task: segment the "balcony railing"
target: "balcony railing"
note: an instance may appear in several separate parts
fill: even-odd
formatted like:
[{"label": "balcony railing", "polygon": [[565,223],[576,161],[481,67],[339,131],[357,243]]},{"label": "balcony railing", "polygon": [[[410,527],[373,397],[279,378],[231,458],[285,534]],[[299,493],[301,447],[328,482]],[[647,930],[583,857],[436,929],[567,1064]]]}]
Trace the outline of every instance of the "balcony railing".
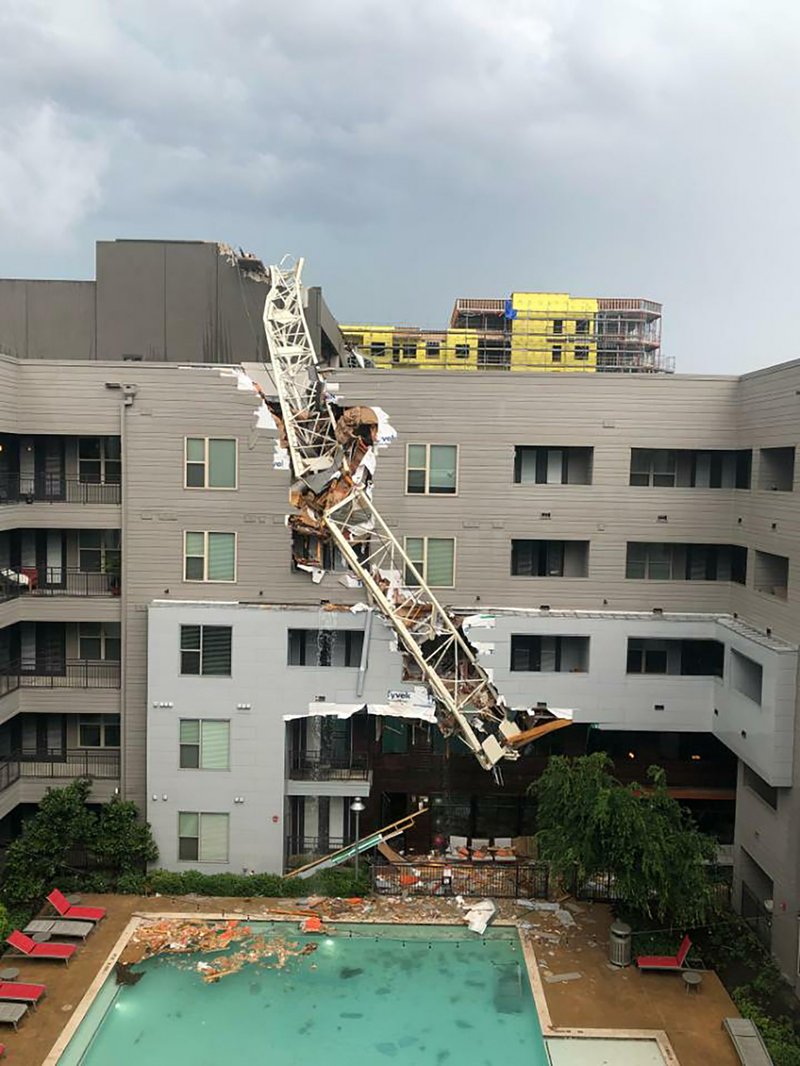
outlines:
[{"label": "balcony railing", "polygon": [[120,752],[116,749],[54,749],[43,751],[19,751],[0,758],[0,793],[21,778],[70,779],[81,777],[112,780],[118,779],[120,775]]},{"label": "balcony railing", "polygon": [[50,474],[35,475],[3,474],[0,478],[0,504],[48,502],[55,503],[98,504],[119,504],[121,500],[121,483],[100,483],[84,481],[80,479]]},{"label": "balcony railing", "polygon": [[369,776],[367,753],[339,755],[317,751],[295,751],[290,754],[290,779],[310,781],[368,780]]},{"label": "balcony railing", "polygon": [[345,841],[338,837],[330,837],[326,839],[317,837],[305,837],[292,834],[286,838],[286,855],[285,859],[287,868],[295,868],[315,859],[320,858],[344,847]]},{"label": "balcony railing", "polygon": [[39,666],[14,663],[0,666],[0,697],[19,688],[114,689],[120,687],[120,662],[107,662],[87,660],[68,660]]},{"label": "balcony railing", "polygon": [[114,596],[119,595],[120,589],[119,575],[99,572],[88,572],[62,567],[22,567],[20,568],[0,568],[0,602],[25,595],[52,597],[70,596],[75,597]]}]

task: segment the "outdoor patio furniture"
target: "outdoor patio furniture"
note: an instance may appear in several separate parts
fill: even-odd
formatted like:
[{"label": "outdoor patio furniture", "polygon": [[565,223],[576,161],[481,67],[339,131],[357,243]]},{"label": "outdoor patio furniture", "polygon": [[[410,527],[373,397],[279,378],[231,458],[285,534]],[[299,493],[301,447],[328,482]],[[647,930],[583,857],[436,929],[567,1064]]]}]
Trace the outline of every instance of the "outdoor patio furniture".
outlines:
[{"label": "outdoor patio furniture", "polygon": [[18,1023],[27,1012],[28,1006],[26,1003],[0,1002],[0,1023],[12,1024],[16,1030]]},{"label": "outdoor patio furniture", "polygon": [[468,845],[468,838],[465,836],[450,836],[446,853],[446,857],[453,860],[466,859],[470,857]]},{"label": "outdoor patio furniture", "polygon": [[106,908],[75,906],[70,904],[66,897],[55,887],[47,897],[48,901],[62,918],[84,920],[94,922],[100,921],[106,914]]},{"label": "outdoor patio furniture", "polygon": [[500,862],[517,862],[517,857],[512,842],[512,838],[499,837],[495,837],[492,849],[492,854],[495,861]]},{"label": "outdoor patio furniture", "polygon": [[732,1042],[735,1050],[743,1066],[773,1066],[773,1062],[758,1029],[750,1019],[740,1018],[725,1018],[722,1023]]},{"label": "outdoor patio furniture", "polygon": [[473,861],[478,862],[486,862],[491,861],[491,855],[489,847],[489,838],[473,838],[471,842],[471,856]]},{"label": "outdoor patio furniture", "polygon": [[0,1001],[20,1001],[36,1006],[39,1000],[45,995],[46,985],[27,983],[0,981]]},{"label": "outdoor patio furniture", "polygon": [[690,937],[685,935],[676,956],[639,956],[636,960],[637,967],[641,970],[666,971],[682,971],[692,943]]},{"label": "outdoor patio furniture", "polygon": [[692,992],[698,993],[702,980],[702,974],[693,970],[683,970],[682,977],[685,987],[686,994]]},{"label": "outdoor patio furniture", "polygon": [[93,922],[58,919],[36,919],[27,924],[23,932],[35,939],[37,935],[45,934],[52,936],[72,937],[84,939],[92,932],[95,927]]},{"label": "outdoor patio furniture", "polygon": [[14,950],[30,959],[61,960],[68,964],[70,958],[76,951],[75,945],[56,943],[37,943],[19,930],[15,930],[7,937],[7,942]]}]

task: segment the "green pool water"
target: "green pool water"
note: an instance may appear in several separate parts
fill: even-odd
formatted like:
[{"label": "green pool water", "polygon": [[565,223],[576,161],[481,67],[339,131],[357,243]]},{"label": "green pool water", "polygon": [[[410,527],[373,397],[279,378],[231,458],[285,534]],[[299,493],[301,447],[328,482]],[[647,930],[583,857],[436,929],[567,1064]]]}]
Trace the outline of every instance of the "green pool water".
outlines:
[{"label": "green pool water", "polygon": [[253,931],[319,944],[314,954],[290,959],[283,970],[250,965],[212,985],[202,981],[193,964],[212,955],[155,958],[137,967],[146,975],[133,986],[116,986],[110,977],[61,1058],[59,1066],[124,1066],[145,1063],[149,1066],[226,1066],[232,1064],[283,1066],[353,1066],[357,1063],[430,1066],[546,1066],[548,1060],[516,930],[490,929],[484,939],[456,927],[338,925],[336,937],[303,937],[279,924],[249,923]]}]

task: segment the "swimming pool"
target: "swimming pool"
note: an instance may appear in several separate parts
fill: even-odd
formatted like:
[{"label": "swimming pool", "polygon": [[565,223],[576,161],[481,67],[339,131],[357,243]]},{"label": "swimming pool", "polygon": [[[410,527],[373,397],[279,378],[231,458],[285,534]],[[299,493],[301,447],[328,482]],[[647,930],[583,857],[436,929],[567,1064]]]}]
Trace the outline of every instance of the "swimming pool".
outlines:
[{"label": "swimming pool", "polygon": [[334,936],[301,936],[284,923],[249,922],[252,932],[317,946],[312,954],[290,958],[283,969],[253,963],[211,985],[204,982],[195,965],[210,955],[156,957],[135,967],[146,975],[134,985],[117,986],[113,975],[107,980],[58,1062],[60,1066],[107,1066],[111,1063],[145,1062],[150,1066],[175,1066],[186,1061],[196,1066],[269,1062],[271,1066],[352,1066],[357,1062],[421,1066],[547,1066],[548,1060],[517,931],[509,927],[493,927],[481,939],[459,926],[337,925]]}]

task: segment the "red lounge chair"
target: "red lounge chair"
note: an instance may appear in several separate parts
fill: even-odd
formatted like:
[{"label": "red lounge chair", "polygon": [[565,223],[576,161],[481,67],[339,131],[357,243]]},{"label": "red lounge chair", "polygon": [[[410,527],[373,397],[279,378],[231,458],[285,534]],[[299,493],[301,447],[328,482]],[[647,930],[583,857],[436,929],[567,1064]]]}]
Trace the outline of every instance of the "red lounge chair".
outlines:
[{"label": "red lounge chair", "polygon": [[0,981],[0,1001],[4,1000],[9,1001],[19,1001],[29,1003],[35,1006],[45,993],[46,986],[38,984]]},{"label": "red lounge chair", "polygon": [[71,905],[61,891],[56,888],[48,895],[47,900],[63,918],[92,921],[97,922],[106,916],[106,908],[75,906]]},{"label": "red lounge chair", "polygon": [[67,965],[70,958],[76,951],[76,945],[57,943],[38,943],[18,930],[14,930],[7,939],[7,943],[14,949],[28,958],[35,959],[64,960]]},{"label": "red lounge chair", "polygon": [[687,934],[682,941],[676,956],[639,956],[636,960],[637,967],[641,970],[672,971],[682,971],[692,943]]}]

